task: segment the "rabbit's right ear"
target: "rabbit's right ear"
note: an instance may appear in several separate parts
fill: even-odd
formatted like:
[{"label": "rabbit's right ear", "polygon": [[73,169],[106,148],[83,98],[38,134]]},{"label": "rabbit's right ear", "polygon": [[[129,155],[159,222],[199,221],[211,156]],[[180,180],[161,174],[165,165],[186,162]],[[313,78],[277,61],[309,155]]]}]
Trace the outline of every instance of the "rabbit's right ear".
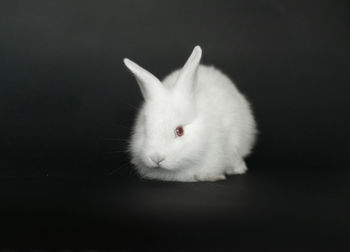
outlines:
[{"label": "rabbit's right ear", "polygon": [[159,79],[149,72],[132,61],[126,58],[125,57],[124,62],[124,63],[129,70],[133,73],[141,90],[141,92],[145,100],[151,99],[152,97],[162,95],[161,93],[165,90],[162,84]]}]

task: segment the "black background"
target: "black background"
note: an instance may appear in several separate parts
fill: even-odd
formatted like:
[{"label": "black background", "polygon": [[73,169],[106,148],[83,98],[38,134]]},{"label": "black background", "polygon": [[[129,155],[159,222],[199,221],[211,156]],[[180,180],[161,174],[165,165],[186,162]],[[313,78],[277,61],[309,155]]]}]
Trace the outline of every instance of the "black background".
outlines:
[{"label": "black background", "polygon": [[[345,246],[344,240],[349,231],[349,153],[349,114],[350,6],[347,0],[293,1],[261,0],[247,1],[186,1],[0,1],[0,180],[4,234],[2,243],[4,247],[25,247],[126,248],[131,244],[140,248],[147,243],[151,248],[189,248],[238,246],[242,248],[258,245],[260,241],[265,246],[334,248]],[[215,184],[186,184],[139,181],[129,164],[125,149],[135,114],[142,100],[137,84],[121,62],[124,57],[131,58],[160,78],[165,77],[170,71],[183,65],[193,47],[201,44],[204,54],[202,63],[217,66],[230,76],[252,103],[256,116],[260,133],[255,152],[248,160],[249,174]],[[271,238],[278,236],[279,244]],[[248,237],[257,242],[250,243]]]}]

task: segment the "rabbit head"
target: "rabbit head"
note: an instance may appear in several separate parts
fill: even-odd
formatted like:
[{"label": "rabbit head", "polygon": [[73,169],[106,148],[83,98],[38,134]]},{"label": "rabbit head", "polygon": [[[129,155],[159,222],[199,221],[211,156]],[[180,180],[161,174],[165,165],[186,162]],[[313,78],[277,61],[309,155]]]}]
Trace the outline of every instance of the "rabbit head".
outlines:
[{"label": "rabbit head", "polygon": [[131,141],[133,158],[138,165],[153,169],[158,169],[175,170],[182,169],[201,157],[205,139],[203,135],[205,128],[202,122],[199,122],[198,112],[196,106],[197,74],[202,52],[200,47],[196,46],[182,69],[179,70],[175,81],[170,85],[166,86],[155,76],[129,59],[124,59],[125,64],[135,77],[145,101],[136,124],[135,133]]}]

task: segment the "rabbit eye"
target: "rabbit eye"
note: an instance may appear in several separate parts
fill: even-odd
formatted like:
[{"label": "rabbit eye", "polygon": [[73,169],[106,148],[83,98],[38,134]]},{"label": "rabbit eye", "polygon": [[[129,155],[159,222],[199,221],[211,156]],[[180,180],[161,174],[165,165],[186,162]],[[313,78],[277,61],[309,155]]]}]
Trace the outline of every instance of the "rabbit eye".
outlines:
[{"label": "rabbit eye", "polygon": [[178,126],[177,128],[176,126],[175,133],[176,137],[180,137],[184,134],[184,130],[182,126]]}]

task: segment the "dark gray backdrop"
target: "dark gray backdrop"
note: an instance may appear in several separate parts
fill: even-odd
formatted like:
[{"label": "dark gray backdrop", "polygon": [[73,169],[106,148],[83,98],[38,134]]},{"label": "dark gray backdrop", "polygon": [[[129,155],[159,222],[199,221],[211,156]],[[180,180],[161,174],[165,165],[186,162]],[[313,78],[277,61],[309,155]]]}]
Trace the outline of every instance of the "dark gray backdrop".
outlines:
[{"label": "dark gray backdrop", "polygon": [[297,1],[259,0],[255,1],[133,1],[1,1],[0,8],[0,172],[3,176],[89,175],[104,175],[119,169],[120,174],[128,173],[127,156],[123,153],[135,113],[142,100],[137,84],[121,62],[124,57],[129,57],[161,78],[174,69],[182,65],[195,45],[200,44],[204,51],[203,63],[216,65],[234,79],[238,86],[251,101],[256,114],[260,132],[258,147],[248,162],[253,169],[285,169],[290,166],[295,169],[330,167],[336,169],[349,164],[349,91],[350,77],[349,66],[350,52],[349,5],[347,0]]}]

